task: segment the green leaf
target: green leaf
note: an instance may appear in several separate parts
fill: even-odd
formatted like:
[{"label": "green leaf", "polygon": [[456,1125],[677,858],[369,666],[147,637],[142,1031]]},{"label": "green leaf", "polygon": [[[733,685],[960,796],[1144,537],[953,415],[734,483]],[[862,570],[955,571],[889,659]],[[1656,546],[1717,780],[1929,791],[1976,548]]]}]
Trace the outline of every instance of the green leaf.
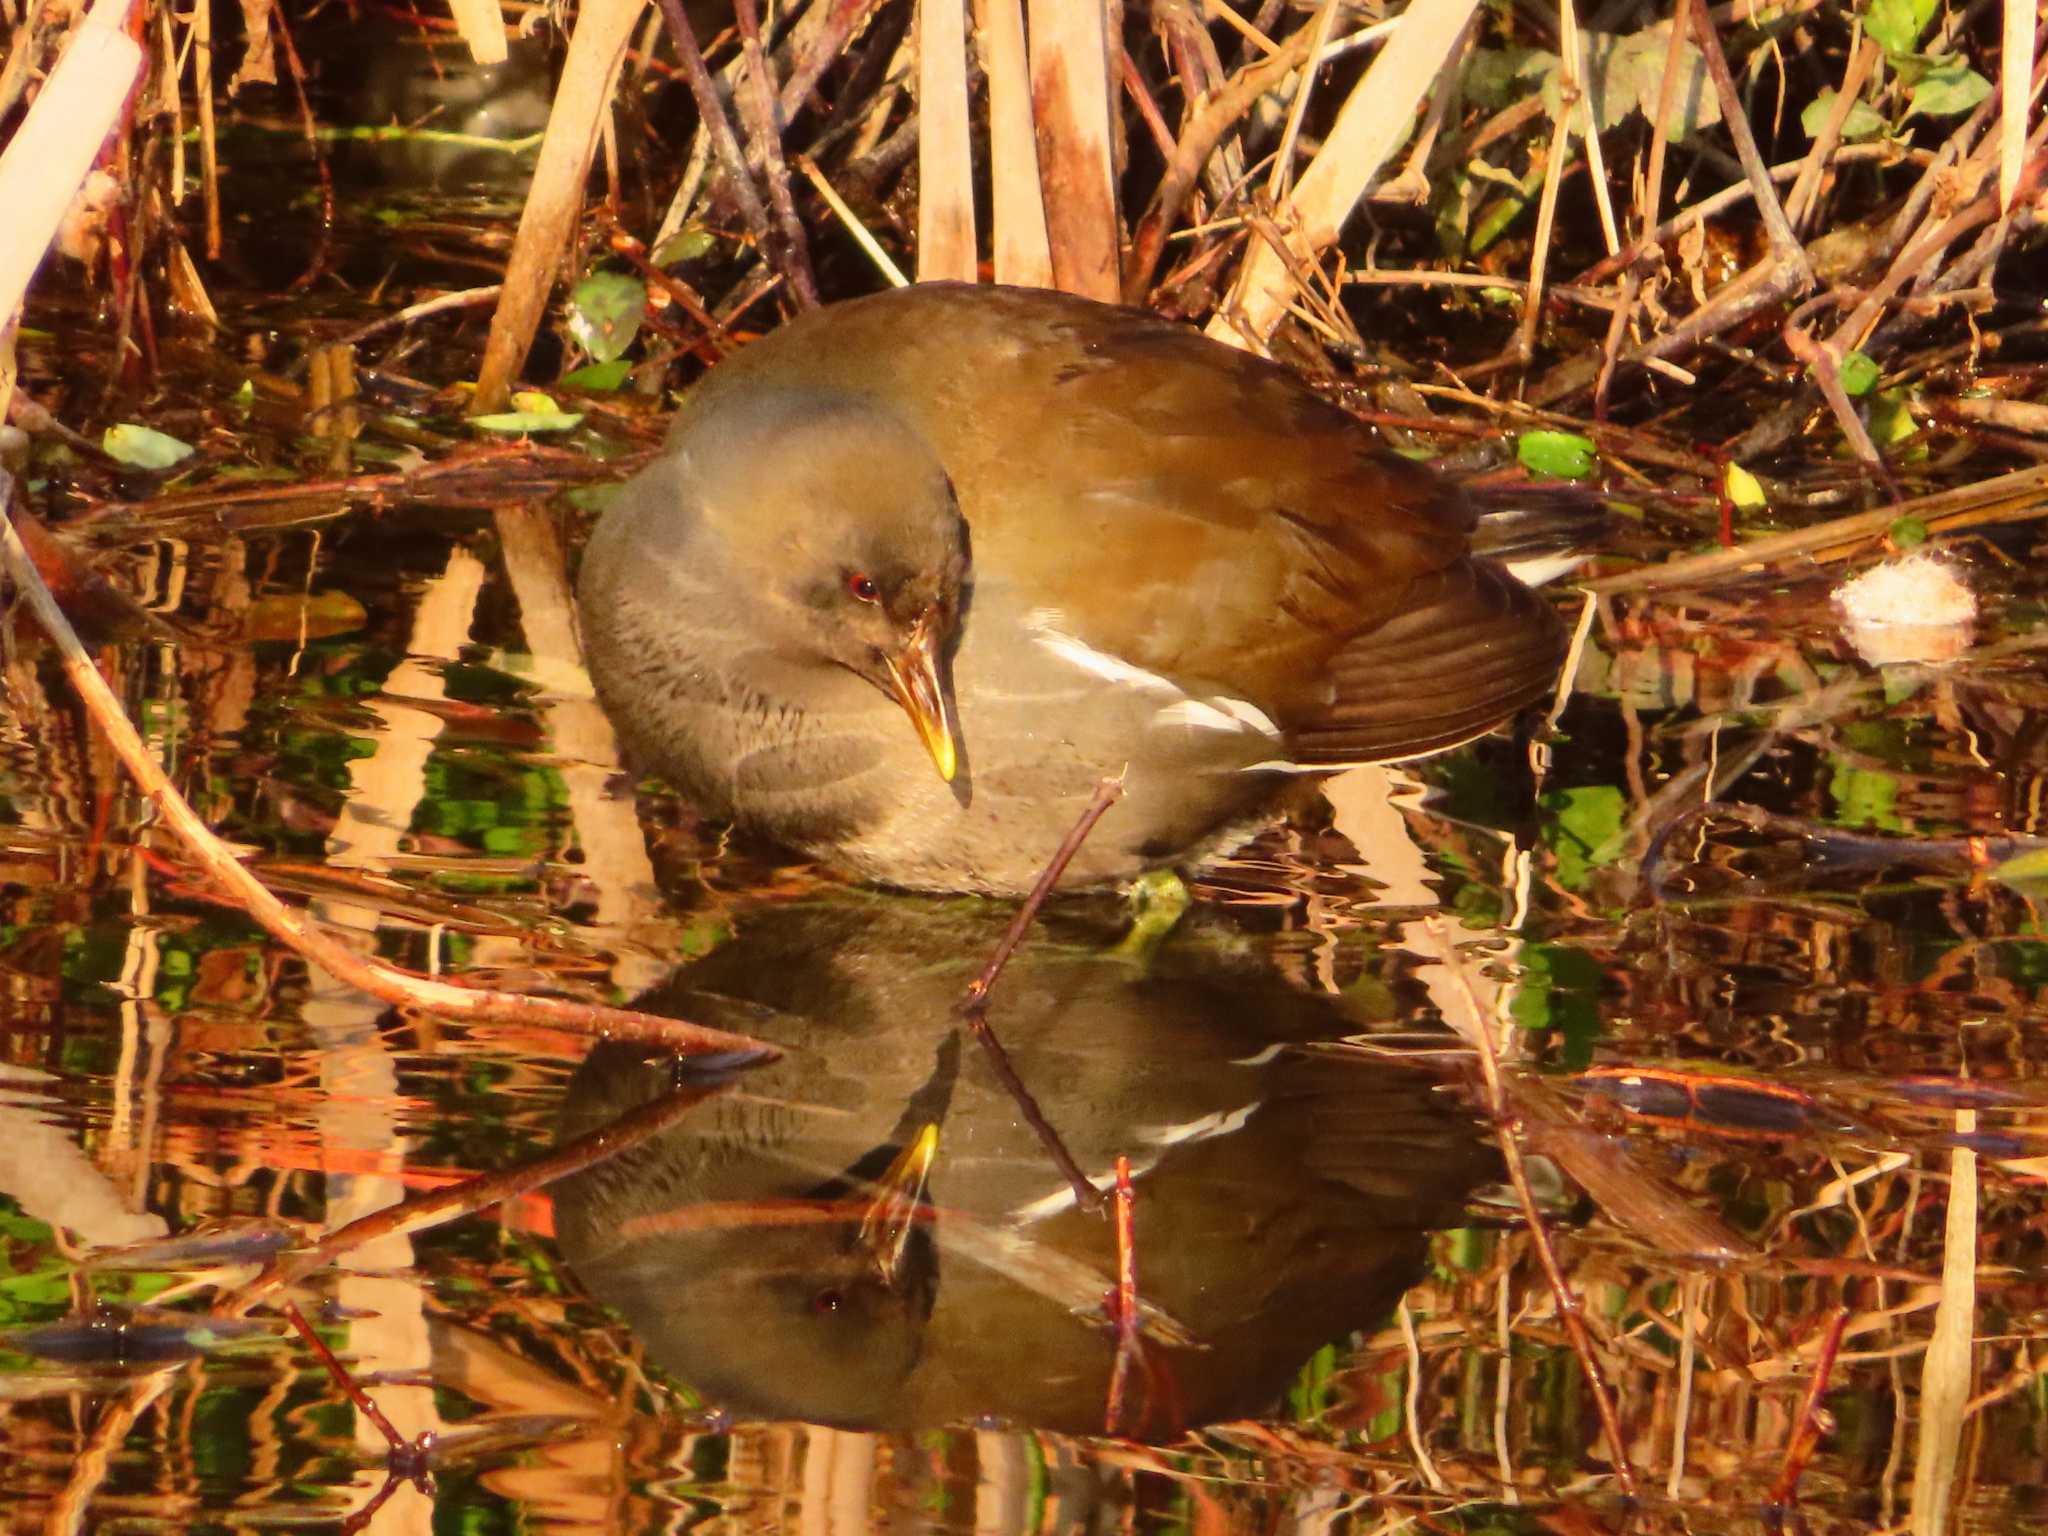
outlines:
[{"label": "green leaf", "polygon": [[155,470],[169,469],[194,454],[193,447],[177,439],[138,424],[123,423],[106,428],[102,443],[103,451],[117,462],[136,468]]},{"label": "green leaf", "polygon": [[1853,398],[1867,394],[1877,383],[1880,371],[1874,360],[1862,352],[1852,350],[1842,357],[1838,372],[1844,391]]},{"label": "green leaf", "polygon": [[1891,54],[1911,53],[1932,19],[1937,0],[1872,0],[1865,17],[1865,31]]},{"label": "green leaf", "polygon": [[606,393],[618,390],[630,376],[633,366],[623,358],[589,364],[564,375],[560,381],[563,386],[595,393]]},{"label": "green leaf", "polygon": [[478,430],[518,435],[569,431],[584,421],[584,413],[535,410],[498,413],[472,418],[470,425]]},{"label": "green leaf", "polygon": [[1892,447],[1917,435],[1919,427],[1910,410],[1905,393],[1899,390],[1886,390],[1875,395],[1869,408],[1866,426],[1873,443],[1880,448]]},{"label": "green leaf", "polygon": [[700,258],[712,250],[717,244],[716,236],[701,224],[689,223],[656,247],[652,254],[654,264],[665,269]]},{"label": "green leaf", "polygon": [[1898,832],[1906,830],[1906,825],[1896,808],[1899,789],[1899,780],[1892,774],[1855,765],[1843,758],[1836,757],[1828,787],[1834,803],[1833,823],[1846,828],[1867,828]]},{"label": "green leaf", "polygon": [[[1604,131],[1638,112],[1646,121],[1653,120],[1660,98],[1666,61],[1670,51],[1670,24],[1667,20],[1623,36],[1588,31],[1584,35],[1587,64],[1585,78],[1597,124]],[[1667,133],[1674,142],[1685,142],[1698,129],[1721,121],[1720,101],[1710,82],[1702,53],[1687,39],[1679,45],[1678,79]]]},{"label": "green leaf", "polygon": [[1626,798],[1618,786],[1593,785],[1546,793],[1542,806],[1554,818],[1543,836],[1554,852],[1556,879],[1567,890],[1582,890],[1596,867],[1613,861],[1621,852],[1621,835],[1626,813]]},{"label": "green leaf", "polygon": [[1896,548],[1903,551],[1916,548],[1924,544],[1929,537],[1929,530],[1925,522],[1915,517],[1907,516],[1896,519],[1888,528],[1888,538]]},{"label": "green leaf", "polygon": [[615,272],[598,272],[587,277],[573,288],[567,307],[567,325],[572,338],[597,362],[609,362],[621,356],[636,337],[646,306],[646,287],[638,278]]},{"label": "green leaf", "polygon": [[1520,433],[1516,445],[1518,461],[1533,474],[1564,479],[1583,479],[1593,471],[1597,457],[1595,445],[1590,439],[1576,434],[1543,430]]},{"label": "green leaf", "polygon": [[[1871,107],[1859,100],[1849,108],[1841,126],[1840,137],[1845,142],[1862,142],[1880,137],[1886,129],[1885,119]],[[1832,87],[1825,90],[1801,112],[1801,125],[1809,138],[1818,138],[1834,104],[1837,93]]]},{"label": "green leaf", "polygon": [[1476,103],[1490,110],[1501,110],[1523,99],[1547,78],[1554,80],[1558,64],[1556,54],[1516,47],[1473,50],[1465,75],[1465,91]]},{"label": "green leaf", "polygon": [[1992,868],[1990,874],[1991,878],[2011,887],[2030,889],[2037,894],[2048,885],[2048,849],[2034,849],[2005,860]]},{"label": "green leaf", "polygon": [[1953,117],[1971,111],[1989,96],[1993,88],[1988,79],[1969,67],[1959,58],[1944,57],[1931,65],[1911,90],[1907,117],[1916,113],[1932,117]]},{"label": "green leaf", "polygon": [[1734,507],[1744,511],[1761,509],[1768,506],[1768,498],[1762,485],[1754,475],[1740,465],[1731,461],[1726,467],[1725,478],[1726,494]]}]

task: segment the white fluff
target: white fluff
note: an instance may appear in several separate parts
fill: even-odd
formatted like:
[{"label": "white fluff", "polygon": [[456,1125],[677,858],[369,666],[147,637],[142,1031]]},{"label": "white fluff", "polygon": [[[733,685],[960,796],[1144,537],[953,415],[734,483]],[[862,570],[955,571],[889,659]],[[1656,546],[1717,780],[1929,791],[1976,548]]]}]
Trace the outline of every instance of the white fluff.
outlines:
[{"label": "white fluff", "polygon": [[1930,551],[1917,552],[1877,566],[1838,586],[1832,595],[1842,614],[1850,641],[1867,662],[1876,665],[1899,663],[1936,663],[1954,660],[1967,647],[1978,608],[1977,599],[1949,562]]}]

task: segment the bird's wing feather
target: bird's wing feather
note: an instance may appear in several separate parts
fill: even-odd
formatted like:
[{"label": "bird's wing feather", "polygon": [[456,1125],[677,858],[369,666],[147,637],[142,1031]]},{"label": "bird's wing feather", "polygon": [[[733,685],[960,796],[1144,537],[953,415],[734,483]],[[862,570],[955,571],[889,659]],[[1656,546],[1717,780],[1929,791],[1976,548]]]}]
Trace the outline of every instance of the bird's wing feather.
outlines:
[{"label": "bird's wing feather", "polygon": [[1567,644],[1563,627],[1545,600],[1492,562],[1462,562],[1422,579],[1409,592],[1410,603],[1385,623],[1357,634],[1334,655],[1320,682],[1327,691],[1319,706],[1297,707],[1290,736],[1294,763],[1331,768],[1419,756],[1453,747],[1484,733],[1506,716],[1550,693]]}]

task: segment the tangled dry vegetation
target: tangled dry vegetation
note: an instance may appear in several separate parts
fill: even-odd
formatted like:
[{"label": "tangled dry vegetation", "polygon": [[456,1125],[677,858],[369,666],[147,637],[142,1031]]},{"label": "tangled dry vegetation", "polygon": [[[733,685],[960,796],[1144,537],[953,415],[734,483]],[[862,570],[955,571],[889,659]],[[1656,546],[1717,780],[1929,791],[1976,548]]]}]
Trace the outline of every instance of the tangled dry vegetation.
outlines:
[{"label": "tangled dry vegetation", "polygon": [[[573,297],[564,318],[574,345],[658,388],[676,355],[716,356],[738,324],[762,324],[764,286],[793,307],[915,275],[1041,284],[1166,308],[1239,345],[1282,351],[1410,442],[1510,435],[1534,474],[1602,477],[1666,496],[1666,544],[1769,509],[1785,515],[1919,489],[1967,446],[1989,469],[2034,460],[2045,424],[2032,369],[1996,366],[2029,351],[2041,323],[2022,272],[2042,214],[2041,15],[2028,2],[1678,5],[1429,0],[1402,7],[1340,3],[1082,5],[996,0],[975,7],[839,0],[776,9],[589,0],[572,14],[467,2],[409,24],[460,32],[479,61],[504,58],[510,33],[567,36],[530,194],[499,294],[429,295],[403,318],[424,326],[453,304],[497,304],[471,410],[501,413],[565,272],[625,277],[648,316],[588,323]],[[159,329],[214,319],[206,273],[222,257],[220,125],[256,101],[296,115],[311,143],[336,129],[320,91],[327,50],[319,6],[304,16],[245,0],[239,17],[109,0],[88,14],[17,0],[0,90],[0,123],[19,121],[1,185],[15,219],[0,294],[8,313],[67,204],[66,246],[87,260],[131,385],[155,362]],[[1854,472],[1780,487],[1770,472],[1812,432]],[[353,386],[313,366],[315,409]],[[297,285],[314,284],[330,257],[323,245]],[[594,197],[587,168],[600,146],[607,170]],[[425,123],[354,127],[428,134]]]},{"label": "tangled dry vegetation", "polygon": [[[435,128],[356,120],[331,86],[334,6],[299,9],[4,0],[0,175],[0,382],[17,457],[62,441],[86,460],[65,472],[101,541],[298,517],[308,502],[484,504],[591,474],[567,452],[461,448],[458,410],[522,439],[596,416],[650,436],[646,405],[790,308],[915,275],[1037,283],[1158,307],[1302,369],[1401,446],[1451,460],[1477,479],[1594,483],[1635,509],[1604,592],[1703,582],[1793,555],[1833,555],[2041,510],[2048,473],[2040,255],[2047,27],[2032,0],[1870,0],[1867,5],[1538,0],[1111,5],[818,0],[774,12],[587,0],[572,13],[470,0],[404,24],[459,34],[480,61],[537,37],[553,102],[502,283],[321,302],[349,255],[326,170],[334,145],[355,129],[426,140]],[[1973,1402],[1966,1358],[1975,1296],[1976,1153],[1957,1151],[1944,1233],[1922,1218],[1922,1172],[1898,1157],[1818,1175],[1809,1139],[1747,1160],[1792,1239],[1770,1273],[1720,1277],[1663,1261],[1704,1241],[1626,1168],[1601,1203],[1648,1199],[1623,1226],[1662,1250],[1582,1250],[1569,1290],[1597,1302],[1618,1397],[1609,1461],[1687,1498],[1705,1475],[1796,1485],[1819,1422],[1805,1388],[1841,1366],[1888,1382],[1905,1423],[1907,1360],[1926,1353],[1927,1486],[1953,1476],[1962,1422],[1977,1410],[2040,1396],[2031,1342],[2014,1339]],[[1511,1243],[1411,1296],[1425,1323],[1372,1340],[1366,1356],[1427,1360],[1448,1423],[1499,1380],[1499,1443],[1507,1442],[1509,1331],[1552,1348],[1576,1322]],[[306,143],[316,208],[287,303],[231,288],[244,224],[223,215],[235,182],[278,144],[236,132],[281,111]],[[225,485],[229,401],[194,355],[246,343],[280,311],[257,400],[303,434],[294,483]],[[1516,1486],[1476,1430],[1431,1461],[1412,1396],[1392,1418],[1417,1446],[1343,1461],[1342,1477],[1433,1504]],[[96,378],[54,373],[42,398],[16,391],[11,356],[22,296],[60,223],[64,255],[34,297],[78,331]],[[1819,917],[1784,912],[1694,933],[1700,976],[1728,974],[1772,944],[1822,956],[1847,946]],[[1722,788],[1719,724],[1753,712],[1744,695],[1686,741],[1686,794]],[[122,506],[104,464],[186,466],[179,494]],[[122,417],[148,414],[166,375],[198,404],[194,446]],[[1312,1468],[1328,1451],[1251,1428],[1218,1434],[1217,1459],[1254,1452]],[[408,422],[363,403],[366,376],[388,389],[410,355],[430,378]],[[1517,1107],[1555,1163],[1573,1167],[1573,1114],[1535,1101]],[[1860,1261],[1806,1232],[1811,1212],[1852,1211]],[[1531,1417],[1580,1401],[1570,1382],[1514,1401]],[[2017,1219],[1995,1253],[2014,1280],[2032,1255]],[[1640,855],[1672,807],[1641,786]],[[1889,1438],[1883,1517],[1891,1520],[1903,1435]],[[1763,675],[1766,631],[1723,674]],[[1655,642],[1636,631],[1615,652],[1616,678]],[[1498,1357],[1469,1350],[1498,1301]],[[1574,1170],[1591,1186],[1612,1146],[1597,1141]],[[1818,716],[1775,716],[1756,751]],[[380,434],[407,453],[361,467]],[[1932,1315],[1933,1342],[1891,1331]],[[1399,1369],[1362,1386],[1398,1398]]]}]

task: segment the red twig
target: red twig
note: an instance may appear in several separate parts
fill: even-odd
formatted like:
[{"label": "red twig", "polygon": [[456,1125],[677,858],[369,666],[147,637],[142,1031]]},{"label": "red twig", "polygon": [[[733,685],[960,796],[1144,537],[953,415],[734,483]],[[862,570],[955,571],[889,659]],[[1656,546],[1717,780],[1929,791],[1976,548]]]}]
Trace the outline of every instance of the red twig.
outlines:
[{"label": "red twig", "polygon": [[1104,1197],[1082,1171],[1013,1068],[985,1016],[990,990],[1056,883],[1101,818],[1123,793],[1122,775],[1099,780],[1091,800],[1051,858],[978,977],[971,983],[958,1013],[983,1048],[999,1080],[1015,1100],[1022,1115],[1072,1189],[1081,1209],[1100,1210]]},{"label": "red twig", "polygon": [[1837,1307],[1831,1317],[1814,1364],[1813,1375],[1796,1422],[1787,1443],[1779,1474],[1772,1487],[1765,1515],[1775,1524],[1796,1501],[1797,1485],[1825,1430],[1821,1405],[1849,1316],[1848,1307]]},{"label": "red twig", "polygon": [[1133,1363],[1143,1364],[1142,1344],[1138,1322],[1138,1297],[1133,1229],[1134,1195],[1128,1158],[1120,1154],[1116,1161],[1115,1201],[1114,1205],[1117,1260],[1117,1288],[1109,1301],[1118,1344],[1107,1398],[1105,1427],[1112,1434],[1126,1421],[1128,1379]]},{"label": "red twig", "polygon": [[428,1459],[436,1442],[433,1431],[423,1431],[416,1441],[405,1438],[315,1331],[295,1303],[286,1301],[280,1310],[325,1367],[331,1377],[355,1406],[386,1439],[389,1450],[388,1466],[393,1478],[410,1481],[424,1493],[432,1493],[432,1480]]}]

